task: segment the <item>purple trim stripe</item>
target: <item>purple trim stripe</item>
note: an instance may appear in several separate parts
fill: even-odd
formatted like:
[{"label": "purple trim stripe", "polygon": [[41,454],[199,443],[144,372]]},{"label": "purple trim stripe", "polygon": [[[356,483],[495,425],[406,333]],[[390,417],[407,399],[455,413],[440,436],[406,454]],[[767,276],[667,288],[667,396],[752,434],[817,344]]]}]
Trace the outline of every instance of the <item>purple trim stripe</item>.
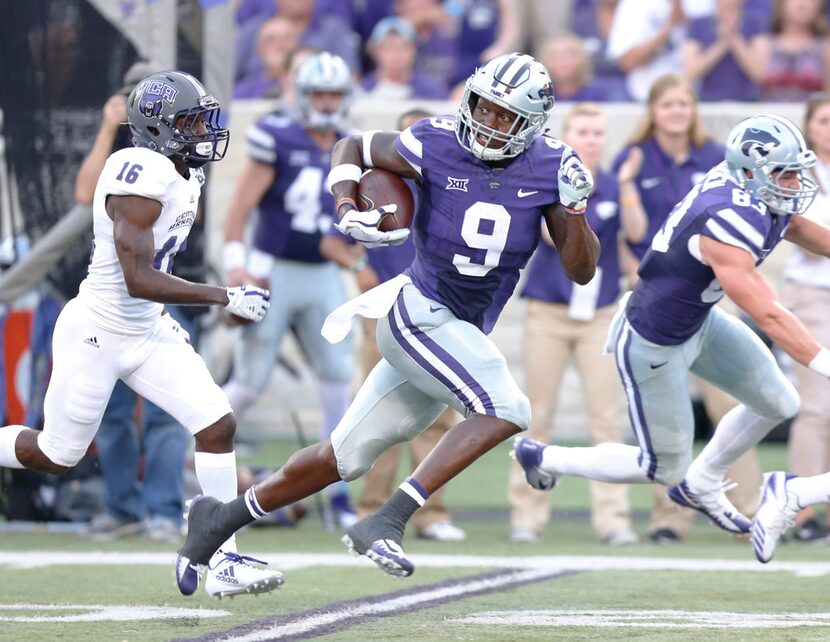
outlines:
[{"label": "purple trim stripe", "polygon": [[[627,320],[623,320],[618,341],[623,340],[622,352],[624,357],[622,365],[617,358],[617,364],[624,387],[633,394],[633,401],[626,393],[630,421],[640,446],[640,454],[637,462],[642,468],[644,453],[648,456],[648,468],[646,472],[648,478],[654,481],[657,465],[657,457],[654,452],[642,404],[640,393],[633,374],[633,370],[631,366],[629,352],[632,339],[632,332]],[[636,410],[636,419],[634,414]]]},{"label": "purple trim stripe", "polygon": [[429,499],[430,495],[417,480],[410,476],[406,478],[404,483],[408,483],[423,499],[425,503]]},{"label": "purple trim stripe", "polygon": [[[496,416],[495,408],[488,394],[484,389],[460,363],[438,344],[412,323],[406,308],[402,291],[392,309],[392,319],[391,328],[394,336],[403,349],[426,371],[438,380],[459,399],[470,412],[481,412],[476,406],[482,407],[487,416]],[[455,374],[464,384],[463,390],[457,386],[425,357],[405,338],[401,329],[398,314],[403,322],[403,326],[408,330],[414,341],[418,342],[435,360],[441,362]],[[470,398],[468,392],[475,396]]]}]

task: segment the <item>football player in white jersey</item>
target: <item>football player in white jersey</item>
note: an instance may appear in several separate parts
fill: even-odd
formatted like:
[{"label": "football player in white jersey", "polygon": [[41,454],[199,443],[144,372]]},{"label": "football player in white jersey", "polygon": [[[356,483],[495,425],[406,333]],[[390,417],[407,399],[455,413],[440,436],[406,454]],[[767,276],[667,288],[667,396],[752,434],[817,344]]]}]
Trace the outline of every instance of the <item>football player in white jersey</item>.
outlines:
[{"label": "football player in white jersey", "polygon": [[[178,323],[164,313],[163,304],[219,304],[241,318],[260,322],[271,304],[269,291],[248,285],[228,288],[189,282],[170,274],[175,253],[184,246],[196,213],[204,179],[202,164],[223,158],[230,133],[218,125],[220,105],[194,77],[174,70],[148,75],[127,98],[127,114],[135,146],[112,153],[99,177],[93,201],[94,247],[87,278],[82,282],[78,296],[66,304],[57,321],[53,338],[53,368],[45,402],[43,431],[36,431],[20,425],[0,427],[0,467],[32,469],[55,474],[64,473],[81,459],[94,437],[117,379],[163,409],[189,430],[196,439],[195,467],[204,494],[227,500],[235,498],[237,486],[233,438],[236,424],[230,405]],[[231,537],[210,560],[205,587],[210,596],[267,592],[284,583],[282,573],[249,565],[251,559],[239,555]],[[180,592],[191,595],[198,586],[202,568],[194,565],[178,574]]]}]

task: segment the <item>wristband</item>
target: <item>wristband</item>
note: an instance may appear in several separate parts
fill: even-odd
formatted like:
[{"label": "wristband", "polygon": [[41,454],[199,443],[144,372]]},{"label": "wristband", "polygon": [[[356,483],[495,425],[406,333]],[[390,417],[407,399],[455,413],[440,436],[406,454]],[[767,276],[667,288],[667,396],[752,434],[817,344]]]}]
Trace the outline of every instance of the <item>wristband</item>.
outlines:
[{"label": "wristband", "polygon": [[348,269],[353,273],[359,272],[363,269],[368,265],[368,261],[367,256],[363,255],[354,262]]},{"label": "wristband", "polygon": [[228,241],[223,245],[222,252],[222,263],[225,271],[228,271],[245,267],[246,261],[246,245],[240,241]]},{"label": "wristband", "polygon": [[364,170],[355,164],[346,163],[334,166],[330,171],[328,176],[327,187],[331,193],[332,186],[340,182],[345,181],[359,182]]},{"label": "wristband", "polygon": [[814,358],[807,364],[809,368],[827,378],[830,378],[830,350],[824,347],[822,347]]},{"label": "wristband", "polygon": [[567,214],[573,216],[580,216],[585,214],[587,208],[584,206],[581,208],[572,208],[565,206],[564,207]]},{"label": "wristband", "polygon": [[356,210],[358,209],[356,201],[350,197],[339,197],[336,202],[335,211],[339,214],[340,206],[345,203],[351,204],[353,209]]},{"label": "wristband", "polygon": [[369,168],[374,167],[371,156],[371,142],[373,137],[377,132],[379,130],[374,130],[363,133],[362,138],[362,154],[364,167]]},{"label": "wristband", "polygon": [[630,197],[620,197],[620,205],[624,207],[632,206],[637,205],[641,202],[640,196],[634,196]]}]

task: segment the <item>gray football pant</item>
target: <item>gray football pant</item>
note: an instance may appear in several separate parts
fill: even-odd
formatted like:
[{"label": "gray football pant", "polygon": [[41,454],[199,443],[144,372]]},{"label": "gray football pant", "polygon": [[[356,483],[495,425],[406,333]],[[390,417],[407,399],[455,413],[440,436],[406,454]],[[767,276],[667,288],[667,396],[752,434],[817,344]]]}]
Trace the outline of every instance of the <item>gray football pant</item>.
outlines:
[{"label": "gray football pant", "polygon": [[631,424],[641,450],[640,465],[649,479],[670,484],[683,477],[692,459],[692,444],[694,437],[694,421],[688,385],[688,371],[692,372],[730,394],[751,411],[776,423],[796,414],[799,404],[798,393],[779,368],[772,354],[754,332],[738,319],[715,307],[711,309],[702,327],[683,344],[672,346],[662,346],[651,342],[639,335],[621,314],[609,332],[616,336],[615,356],[626,396]]}]

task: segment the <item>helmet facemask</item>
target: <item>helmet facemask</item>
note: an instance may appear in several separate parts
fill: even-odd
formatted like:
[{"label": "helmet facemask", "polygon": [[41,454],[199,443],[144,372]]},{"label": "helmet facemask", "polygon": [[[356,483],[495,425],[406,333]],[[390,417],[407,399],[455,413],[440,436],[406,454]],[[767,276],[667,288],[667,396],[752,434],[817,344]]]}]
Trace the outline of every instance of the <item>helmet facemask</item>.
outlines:
[{"label": "helmet facemask", "polygon": [[229,140],[229,131],[221,127],[219,123],[220,111],[219,103],[211,96],[205,96],[200,99],[200,107],[177,112],[171,131],[172,135],[167,144],[168,148],[173,150],[173,155],[180,158],[189,167],[200,167],[206,163],[221,160],[225,155]]},{"label": "helmet facemask", "polygon": [[[297,70],[294,81],[294,88],[300,121],[309,129],[328,131],[342,128],[346,120],[351,103],[353,85],[350,70],[342,58],[327,52],[321,52],[304,61]],[[313,95],[318,92],[329,92],[341,94],[342,98],[339,106],[333,113],[316,109],[313,103]]]}]

